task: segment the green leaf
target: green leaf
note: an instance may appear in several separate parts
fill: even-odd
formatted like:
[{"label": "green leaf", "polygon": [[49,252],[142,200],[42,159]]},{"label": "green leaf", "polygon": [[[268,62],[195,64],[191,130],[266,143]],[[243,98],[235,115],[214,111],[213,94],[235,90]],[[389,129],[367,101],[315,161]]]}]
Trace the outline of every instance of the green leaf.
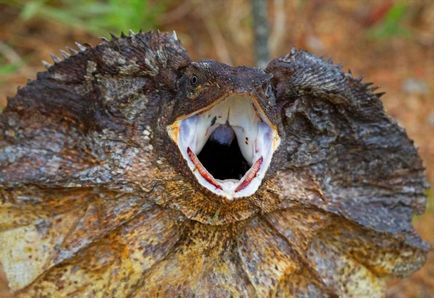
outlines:
[{"label": "green leaf", "polygon": [[155,27],[158,15],[163,12],[169,0],[165,0],[151,3],[147,0],[108,0],[104,1],[90,0],[59,0],[55,1],[43,0],[33,0],[29,1],[21,0],[10,0],[7,5],[19,7],[21,10],[21,18],[26,21],[35,18],[42,18],[56,21],[72,27],[77,27],[92,33],[100,35],[109,32],[114,32],[118,33],[129,29],[138,30],[142,29],[147,30]]},{"label": "green leaf", "polygon": [[368,32],[371,37],[379,39],[385,39],[397,36],[409,37],[411,34],[409,30],[403,27],[402,23],[406,16],[407,10],[407,5],[403,2],[397,2],[391,7],[385,16],[382,22],[375,26]]},{"label": "green leaf", "polygon": [[0,66],[0,75],[7,75],[11,74],[15,72],[19,69],[19,65],[17,64],[8,64]]},{"label": "green leaf", "polygon": [[25,21],[26,21],[32,18],[36,15],[37,15],[39,11],[43,6],[45,1],[31,1],[27,3],[26,3],[22,9],[21,12],[20,17]]}]

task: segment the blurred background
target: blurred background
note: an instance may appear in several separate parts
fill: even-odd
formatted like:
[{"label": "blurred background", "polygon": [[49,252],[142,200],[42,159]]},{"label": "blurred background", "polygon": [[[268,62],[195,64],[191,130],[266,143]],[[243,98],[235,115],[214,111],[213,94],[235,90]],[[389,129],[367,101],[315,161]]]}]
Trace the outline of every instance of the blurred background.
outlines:
[{"label": "blurred background", "polygon": [[[411,138],[415,140],[425,164],[430,183],[434,185],[434,1],[430,0],[340,0],[269,0],[266,11],[269,27],[268,42],[270,57],[284,55],[292,47],[303,48],[317,55],[329,57],[357,76],[363,76],[366,81],[375,82],[385,94],[382,98],[386,109],[407,131]],[[129,29],[145,31],[156,28],[162,31],[175,31],[193,59],[211,58],[233,65],[255,65],[253,20],[250,0],[207,1],[203,0],[168,0],[158,1],[136,0],[30,0],[0,0],[0,109],[5,108],[7,96],[15,95],[17,86],[24,85],[28,79],[34,79],[36,72],[44,70],[40,60],[50,61],[50,53],[60,56],[60,49],[74,46],[75,41],[97,45],[100,36],[108,37],[110,33],[118,34]],[[389,280],[387,293],[388,297],[434,297],[434,250],[425,266],[406,280]],[[422,237],[434,246],[434,196],[432,191],[427,191],[429,197],[426,214],[414,218],[414,225]]]}]

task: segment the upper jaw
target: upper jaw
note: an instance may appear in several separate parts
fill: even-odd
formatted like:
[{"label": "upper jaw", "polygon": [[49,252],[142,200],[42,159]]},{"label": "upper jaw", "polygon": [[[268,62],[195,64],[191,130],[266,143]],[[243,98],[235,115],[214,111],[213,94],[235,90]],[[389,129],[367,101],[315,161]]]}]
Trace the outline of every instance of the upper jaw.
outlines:
[{"label": "upper jaw", "polygon": [[[274,152],[280,144],[280,140],[277,129],[264,113],[256,98],[248,94],[232,94],[218,100],[206,107],[187,115],[180,117],[167,127],[168,134],[177,145],[182,157],[198,182],[209,191],[228,200],[232,200],[253,195],[259,188],[270,164]],[[200,158],[205,150],[209,151],[205,145],[211,143],[216,144],[225,150],[231,143],[231,148],[237,145],[241,154],[238,158],[243,158],[247,170],[239,173],[239,177],[218,177],[214,177],[212,169],[208,169],[203,163],[217,163],[217,167],[231,166],[233,162],[221,157],[220,150],[215,151],[215,161],[212,150],[206,161]]]}]

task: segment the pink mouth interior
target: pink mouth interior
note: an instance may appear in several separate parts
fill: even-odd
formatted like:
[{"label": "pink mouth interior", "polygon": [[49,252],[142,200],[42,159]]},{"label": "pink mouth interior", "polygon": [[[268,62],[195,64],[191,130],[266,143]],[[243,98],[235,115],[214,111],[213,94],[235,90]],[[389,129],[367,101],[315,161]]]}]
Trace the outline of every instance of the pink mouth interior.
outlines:
[{"label": "pink mouth interior", "polygon": [[254,101],[249,95],[233,95],[218,102],[208,109],[196,113],[182,119],[178,120],[168,127],[169,132],[177,144],[184,159],[197,180],[201,185],[213,193],[231,200],[252,195],[259,188],[271,161],[273,153],[280,139],[276,130],[265,116],[259,113]]}]

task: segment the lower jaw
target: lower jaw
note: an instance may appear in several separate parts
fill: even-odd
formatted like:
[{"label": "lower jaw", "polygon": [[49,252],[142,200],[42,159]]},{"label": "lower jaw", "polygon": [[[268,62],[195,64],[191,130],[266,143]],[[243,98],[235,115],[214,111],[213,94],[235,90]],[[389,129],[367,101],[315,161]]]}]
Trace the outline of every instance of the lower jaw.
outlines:
[{"label": "lower jaw", "polygon": [[189,147],[187,149],[187,154],[190,160],[194,165],[196,170],[198,171],[202,178],[214,188],[214,192],[221,196],[225,197],[227,199],[231,200],[240,196],[245,196],[242,192],[248,188],[251,183],[255,183],[255,179],[256,179],[261,168],[264,162],[264,159],[261,155],[244,175],[241,179],[225,179],[223,180],[214,178],[202,164],[199,159]]}]

